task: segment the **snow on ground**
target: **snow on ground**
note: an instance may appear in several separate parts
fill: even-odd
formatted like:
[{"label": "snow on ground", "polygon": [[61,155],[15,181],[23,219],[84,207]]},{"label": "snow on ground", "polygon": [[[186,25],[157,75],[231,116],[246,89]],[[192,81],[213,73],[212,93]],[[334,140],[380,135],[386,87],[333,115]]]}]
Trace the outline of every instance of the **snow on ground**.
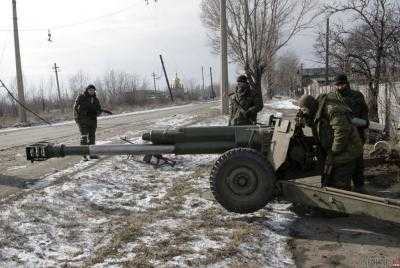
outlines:
[{"label": "snow on ground", "polygon": [[[252,214],[242,215],[227,212],[215,201],[210,191],[208,179],[210,170],[217,156],[212,155],[170,156],[178,163],[173,167],[164,165],[158,168],[141,163],[140,158],[129,159],[125,156],[103,157],[99,160],[78,163],[72,167],[45,178],[17,197],[11,197],[0,205],[0,266],[23,266],[27,267],[60,266],[82,266],[105,267],[137,266],[170,267],[205,266],[211,265],[215,267],[239,266],[294,267],[291,254],[287,249],[287,228],[295,219],[295,215],[288,211],[288,204],[272,203],[264,209]],[[158,121],[155,125],[161,127],[170,125],[194,123],[198,126],[206,124],[226,125],[226,117],[212,118],[199,122],[189,115],[173,117]]]},{"label": "snow on ground", "polygon": [[[98,118],[98,120],[111,120],[120,117],[131,116],[152,112],[156,112],[165,111],[169,110],[176,109],[176,106],[170,106],[172,107],[167,107],[154,109],[144,110],[133,112],[129,112],[113,115],[103,116]],[[0,130],[0,133],[5,133],[20,130],[38,129],[43,128],[49,127],[49,125],[37,125],[39,126],[21,127],[17,127],[5,128]],[[64,126],[65,125],[76,124],[76,122],[72,120],[68,121],[67,121],[56,123],[51,124],[52,127]],[[187,104],[185,105],[180,106],[182,107],[188,107],[193,105],[195,104]]]},{"label": "snow on ground", "polygon": [[275,98],[270,102],[269,102],[264,105],[268,108],[275,109],[296,109],[296,110],[300,108],[297,105],[293,104],[294,99],[284,98]]}]

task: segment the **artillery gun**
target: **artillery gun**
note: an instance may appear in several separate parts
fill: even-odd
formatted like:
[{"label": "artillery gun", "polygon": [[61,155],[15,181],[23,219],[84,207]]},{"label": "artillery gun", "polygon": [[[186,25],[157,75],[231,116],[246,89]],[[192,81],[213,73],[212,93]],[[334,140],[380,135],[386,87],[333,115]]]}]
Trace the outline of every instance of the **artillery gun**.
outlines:
[{"label": "artillery gun", "polygon": [[268,125],[194,127],[160,130],[153,130],[143,134],[142,139],[148,144],[127,144],[72,146],[58,145],[44,142],[31,145],[26,148],[26,154],[29,161],[43,161],[51,158],[75,155],[150,155],[221,154],[211,170],[210,179],[210,186],[215,199],[228,211],[239,213],[249,213],[254,212],[262,208],[275,197],[281,197],[289,201],[319,208],[351,214],[362,214],[394,222],[400,223],[400,200],[361,194],[327,187],[323,188],[319,185],[320,178],[317,174],[320,169],[317,158],[318,148],[310,130],[305,127],[301,116],[297,116],[295,120],[287,120],[271,117]]}]

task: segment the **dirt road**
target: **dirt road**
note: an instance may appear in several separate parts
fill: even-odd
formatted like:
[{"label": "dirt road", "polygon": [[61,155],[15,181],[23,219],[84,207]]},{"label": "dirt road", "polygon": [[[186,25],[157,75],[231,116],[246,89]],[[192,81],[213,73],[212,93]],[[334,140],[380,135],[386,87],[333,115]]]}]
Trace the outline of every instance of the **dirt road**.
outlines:
[{"label": "dirt road", "polygon": [[[63,159],[54,159],[40,163],[31,164],[26,161],[24,149],[26,145],[41,141],[47,141],[56,143],[75,144],[79,143],[79,133],[77,128],[75,122],[71,121],[50,126],[40,126],[27,128],[5,129],[0,131],[0,198],[26,188],[30,184],[44,176],[64,169],[81,160],[81,157],[71,157]],[[176,118],[179,125],[179,119],[180,115],[184,115],[191,114],[194,120],[203,116],[209,116],[211,107],[217,112],[217,102],[210,102],[208,103],[200,103],[150,110],[105,117],[100,117],[98,122],[97,141],[101,143],[102,140],[110,140],[118,141],[119,137],[126,136],[134,137],[140,135],[140,133],[151,128],[156,122],[160,122]]]}]

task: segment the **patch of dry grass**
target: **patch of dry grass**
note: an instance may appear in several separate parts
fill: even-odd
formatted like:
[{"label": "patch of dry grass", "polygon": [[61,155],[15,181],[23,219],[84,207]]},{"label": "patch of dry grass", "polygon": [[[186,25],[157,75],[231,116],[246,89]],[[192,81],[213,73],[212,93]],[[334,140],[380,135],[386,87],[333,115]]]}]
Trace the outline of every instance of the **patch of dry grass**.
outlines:
[{"label": "patch of dry grass", "polygon": [[107,258],[117,256],[121,256],[119,250],[128,243],[136,240],[140,235],[144,226],[149,223],[148,218],[142,215],[138,216],[133,217],[130,217],[120,221],[117,221],[111,225],[118,226],[118,229],[112,232],[110,239],[103,245],[97,248],[90,258],[83,266],[88,266],[104,262]]}]

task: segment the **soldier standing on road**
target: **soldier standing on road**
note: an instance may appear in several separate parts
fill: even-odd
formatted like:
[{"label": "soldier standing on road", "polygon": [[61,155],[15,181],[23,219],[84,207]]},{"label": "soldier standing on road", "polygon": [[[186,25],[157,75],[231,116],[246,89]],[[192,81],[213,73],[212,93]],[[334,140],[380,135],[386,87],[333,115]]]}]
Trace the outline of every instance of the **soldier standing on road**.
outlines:
[{"label": "soldier standing on road", "polygon": [[362,154],[362,144],[357,129],[352,125],[350,115],[351,111],[349,107],[341,101],[337,91],[321,95],[316,99],[309,95],[303,95],[298,102],[300,106],[307,125],[312,128],[314,136],[319,143],[320,153],[319,159],[323,167],[321,184],[323,188],[327,186],[347,190],[351,190],[351,181],[357,167],[357,162]]},{"label": "soldier standing on road", "polygon": [[[341,97],[343,101],[347,106],[351,108],[352,112],[352,123],[356,126],[361,139],[363,146],[365,143],[365,134],[366,130],[369,126],[369,118],[368,116],[369,110],[364,97],[362,93],[351,89],[346,75],[341,74],[336,77],[335,83],[336,89],[339,93],[339,97]],[[357,163],[357,168],[354,177],[353,176],[354,191],[359,192],[365,192],[364,187],[364,162],[362,154]]]},{"label": "soldier standing on road", "polygon": [[256,94],[251,88],[246,75],[240,75],[237,79],[237,85],[234,92],[230,96],[230,115],[229,124],[230,126],[241,125],[253,125],[257,123],[257,114],[260,110],[258,107],[257,98]]},{"label": "soldier standing on road", "polygon": [[[97,117],[102,113],[102,109],[99,101],[96,95],[96,89],[94,85],[88,85],[84,92],[78,96],[75,102],[74,107],[74,117],[79,129],[81,136],[80,145],[95,145],[95,136],[97,125]],[[96,156],[90,156],[90,158],[95,159],[99,158]],[[83,159],[87,160],[86,155]]]}]

